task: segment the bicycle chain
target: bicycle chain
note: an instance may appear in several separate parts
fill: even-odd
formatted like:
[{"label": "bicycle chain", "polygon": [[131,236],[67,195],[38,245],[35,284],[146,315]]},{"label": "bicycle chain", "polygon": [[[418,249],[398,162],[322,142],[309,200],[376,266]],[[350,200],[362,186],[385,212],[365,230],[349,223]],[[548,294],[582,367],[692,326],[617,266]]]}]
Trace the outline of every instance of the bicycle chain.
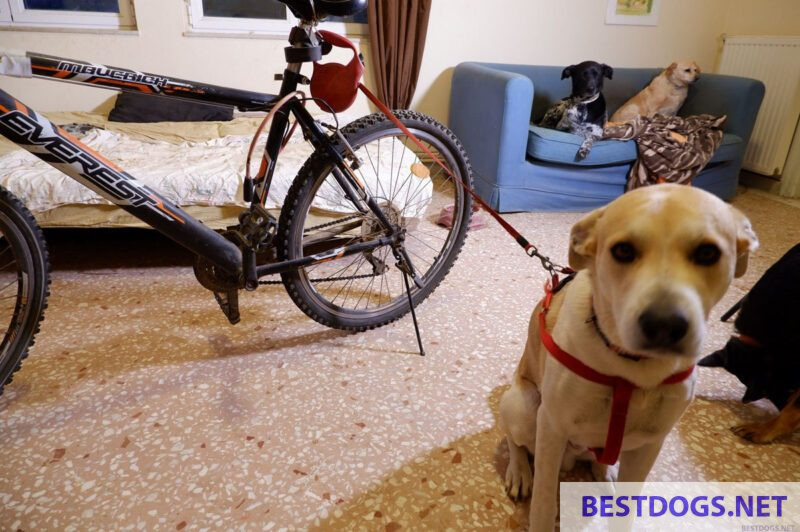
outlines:
[{"label": "bicycle chain", "polygon": [[[314,279],[310,279],[310,282],[315,283],[332,281],[337,280],[351,280],[375,277],[381,275],[373,273],[374,274],[366,274],[353,276],[339,277],[331,277]],[[304,233],[338,224],[361,217],[361,214],[356,214],[333,221],[308,228],[304,230]],[[276,280],[270,281],[259,281],[259,285],[273,285],[282,284],[282,281]]]},{"label": "bicycle chain", "polygon": [[[371,273],[373,274],[366,274],[353,276],[339,277],[332,277],[312,279],[309,280],[310,282],[315,283],[325,282],[339,280],[339,281],[344,280],[370,278],[379,276],[383,274]],[[273,281],[259,281],[259,285],[273,285],[282,284],[282,281],[275,280]]]},{"label": "bicycle chain", "polygon": [[[362,217],[363,215],[359,213],[342,218],[305,229],[304,228],[304,233],[308,233],[312,231],[321,229],[339,224]],[[315,283],[326,282],[338,280],[352,280],[376,277],[383,274],[371,273],[373,274],[367,274],[342,277],[332,277],[312,279],[308,281]],[[270,281],[259,281],[258,285],[275,285],[282,284],[282,281],[278,280],[272,280]]]},{"label": "bicycle chain", "polygon": [[356,214],[350,216],[338,219],[334,221],[325,223],[305,229],[304,228],[304,233],[307,233],[319,229],[331,226],[355,219],[364,216],[361,214]]}]

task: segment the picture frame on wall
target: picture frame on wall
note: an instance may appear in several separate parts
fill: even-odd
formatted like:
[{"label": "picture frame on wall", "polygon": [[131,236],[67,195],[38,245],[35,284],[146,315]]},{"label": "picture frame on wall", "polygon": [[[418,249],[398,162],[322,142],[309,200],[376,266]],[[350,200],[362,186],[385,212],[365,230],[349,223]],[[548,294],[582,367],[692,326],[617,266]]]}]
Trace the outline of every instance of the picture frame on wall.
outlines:
[{"label": "picture frame on wall", "polygon": [[606,24],[633,25],[656,26],[658,23],[658,16],[661,0],[608,0],[606,18]]}]

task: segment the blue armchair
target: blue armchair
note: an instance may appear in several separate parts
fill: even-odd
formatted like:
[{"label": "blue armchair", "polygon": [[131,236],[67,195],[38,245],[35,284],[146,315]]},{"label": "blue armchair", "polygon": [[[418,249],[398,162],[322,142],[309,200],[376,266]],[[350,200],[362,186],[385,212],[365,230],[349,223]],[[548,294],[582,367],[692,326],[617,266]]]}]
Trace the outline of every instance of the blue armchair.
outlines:
[{"label": "blue armchair", "polygon": [[[585,160],[578,162],[573,159],[581,141],[576,135],[535,126],[552,103],[570,93],[570,79],[560,80],[562,67],[478,63],[470,62],[457,65],[453,76],[449,114],[449,126],[463,142],[474,169],[476,191],[492,206],[502,212],[527,211],[584,211],[606,204],[623,193],[628,172],[637,155],[635,141],[598,140]],[[704,170],[694,179],[693,184],[727,200],[735,196],[742,159],[764,94],[764,84],[754,79],[703,73],[700,80],[690,88],[689,94],[679,114],[683,116],[698,114],[727,115],[722,144]],[[617,68],[612,80],[606,80],[603,91],[610,116],[621,104],[648,84],[661,69],[641,68]]]}]

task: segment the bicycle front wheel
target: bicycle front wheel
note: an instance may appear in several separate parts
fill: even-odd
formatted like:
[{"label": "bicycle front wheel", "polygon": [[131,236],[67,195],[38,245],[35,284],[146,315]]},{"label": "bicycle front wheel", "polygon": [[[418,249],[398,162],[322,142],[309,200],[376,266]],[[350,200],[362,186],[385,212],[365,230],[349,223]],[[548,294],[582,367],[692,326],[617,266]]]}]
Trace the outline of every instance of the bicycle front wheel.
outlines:
[{"label": "bicycle front wheel", "polygon": [[3,336],[0,342],[0,395],[4,385],[10,382],[12,374],[20,368],[20,364],[39,329],[49,292],[49,272],[48,256],[41,231],[32,215],[17,198],[0,186],[0,332]]},{"label": "bicycle front wheel", "polygon": [[[422,283],[420,288],[411,283],[411,293],[415,306],[430,295],[449,271],[463,245],[471,216],[471,199],[466,191],[383,114],[375,113],[353,122],[340,130],[361,163],[355,172],[388,219],[405,230],[405,248]],[[283,282],[291,298],[308,316],[328,327],[357,331],[378,327],[396,320],[410,310],[402,272],[396,267],[392,249],[386,245],[371,251],[347,256],[282,274]],[[352,204],[332,174],[335,164],[327,154],[319,150],[308,159],[289,190],[280,217],[278,235],[278,257],[282,260],[294,259],[352,244],[376,239],[386,233],[373,213],[362,214]],[[463,148],[451,131],[428,116],[412,111],[396,111],[398,118],[454,175],[472,187],[471,168]],[[340,141],[335,147],[344,154],[345,146]]]}]

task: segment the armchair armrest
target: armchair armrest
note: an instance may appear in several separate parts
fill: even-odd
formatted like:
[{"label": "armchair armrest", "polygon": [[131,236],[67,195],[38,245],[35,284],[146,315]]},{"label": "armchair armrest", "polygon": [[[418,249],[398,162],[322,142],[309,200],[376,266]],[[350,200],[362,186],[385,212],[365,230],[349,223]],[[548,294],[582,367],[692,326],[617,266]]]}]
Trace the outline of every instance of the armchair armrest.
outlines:
[{"label": "armchair armrest", "polygon": [[742,138],[746,146],[750,138],[765,91],[765,85],[760,81],[748,78],[715,74],[702,75],[695,85],[690,88],[687,98],[679,113],[682,116],[702,114],[709,114],[717,116],[727,115],[727,119],[722,127],[725,132],[734,134]]},{"label": "armchair armrest", "polygon": [[532,81],[526,76],[477,63],[460,63],[455,69],[452,82],[449,116],[449,126],[463,143],[475,171],[483,179],[498,185],[509,184],[515,177],[525,160],[534,90]]}]

